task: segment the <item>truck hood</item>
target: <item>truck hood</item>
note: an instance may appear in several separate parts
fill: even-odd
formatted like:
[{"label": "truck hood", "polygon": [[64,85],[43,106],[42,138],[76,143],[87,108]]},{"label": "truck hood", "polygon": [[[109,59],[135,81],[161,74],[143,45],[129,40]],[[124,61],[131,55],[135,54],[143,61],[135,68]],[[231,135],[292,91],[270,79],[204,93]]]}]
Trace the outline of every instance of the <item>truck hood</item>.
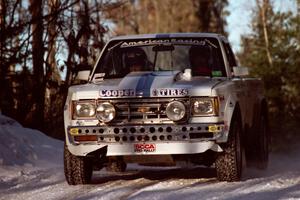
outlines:
[{"label": "truck hood", "polygon": [[168,71],[164,72],[133,72],[129,74],[122,78],[114,79],[106,79],[96,84],[90,83],[83,85],[79,85],[70,87],[69,92],[72,93],[72,100],[87,99],[110,98],[120,98],[143,97],[177,97],[200,96],[211,96],[213,88],[218,84],[225,80],[222,78],[198,77],[194,77],[190,80],[175,80],[179,72],[180,71]]}]

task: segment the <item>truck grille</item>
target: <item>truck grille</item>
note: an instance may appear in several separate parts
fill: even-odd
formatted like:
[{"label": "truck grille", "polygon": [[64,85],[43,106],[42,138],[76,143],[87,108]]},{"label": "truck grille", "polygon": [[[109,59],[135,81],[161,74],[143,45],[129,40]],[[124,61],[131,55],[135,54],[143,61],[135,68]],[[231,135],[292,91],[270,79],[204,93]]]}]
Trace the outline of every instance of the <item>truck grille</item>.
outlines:
[{"label": "truck grille", "polygon": [[[186,98],[176,98],[178,99],[170,98],[157,98],[153,99],[127,99],[109,100],[115,107],[116,111],[116,115],[115,119],[110,123],[113,124],[169,124],[173,124],[173,121],[169,120],[165,112],[166,107],[168,103],[174,100],[180,101],[184,103],[188,112],[189,108],[189,100]],[[187,119],[189,111],[186,116]]]}]

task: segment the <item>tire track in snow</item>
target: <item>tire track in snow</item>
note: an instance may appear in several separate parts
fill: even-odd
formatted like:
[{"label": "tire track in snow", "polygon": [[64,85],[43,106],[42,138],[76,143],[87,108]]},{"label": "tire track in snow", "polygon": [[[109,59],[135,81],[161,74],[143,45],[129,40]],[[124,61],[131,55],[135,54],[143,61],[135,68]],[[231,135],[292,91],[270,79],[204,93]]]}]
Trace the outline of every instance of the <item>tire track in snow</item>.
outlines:
[{"label": "tire track in snow", "polygon": [[271,160],[269,170],[263,171],[252,169],[246,169],[245,177],[243,181],[234,183],[218,182],[215,177],[215,170],[211,168],[158,168],[138,167],[134,169],[129,169],[123,173],[113,173],[103,170],[95,173],[92,180],[92,184],[86,185],[69,186],[65,181],[62,166],[54,168],[48,166],[31,169],[29,165],[24,168],[17,168],[10,172],[11,175],[5,175],[5,173],[1,173],[0,191],[1,195],[0,199],[18,199],[22,200],[27,199],[76,199],[80,200],[91,199],[140,199],[144,200],[149,199],[197,199],[201,198],[212,199],[250,199],[254,200],[261,199],[269,199],[276,198],[276,194],[281,197],[277,199],[300,199],[300,170],[300,159],[297,152],[289,154],[271,154]]},{"label": "tire track in snow", "polygon": [[[188,187],[191,185],[205,183],[210,182],[214,182],[216,181],[215,177],[214,179],[215,173],[213,169],[209,168],[200,168],[186,169],[178,168],[174,169],[156,168],[152,168],[152,170],[143,170],[136,172],[124,174],[121,173],[115,176],[108,176],[106,180],[96,179],[94,183],[105,183],[105,181],[109,181],[120,180],[125,183],[123,188],[127,188],[129,190],[118,196],[118,199],[127,199],[133,197],[141,192],[142,192],[148,188],[152,188],[156,185],[161,183],[178,185],[180,187]],[[115,183],[118,184],[118,182]]]}]

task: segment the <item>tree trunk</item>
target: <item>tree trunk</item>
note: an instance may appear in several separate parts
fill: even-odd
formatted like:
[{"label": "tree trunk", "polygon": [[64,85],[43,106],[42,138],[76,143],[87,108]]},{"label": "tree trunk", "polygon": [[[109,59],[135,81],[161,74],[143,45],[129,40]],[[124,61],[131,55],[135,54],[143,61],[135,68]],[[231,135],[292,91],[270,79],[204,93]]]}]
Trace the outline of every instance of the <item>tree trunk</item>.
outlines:
[{"label": "tree trunk", "polygon": [[273,60],[271,56],[270,48],[269,43],[269,38],[267,28],[267,26],[266,11],[269,6],[269,0],[262,0],[262,4],[260,0],[256,0],[257,6],[258,6],[260,15],[263,28],[263,31],[265,43],[265,48],[267,56],[268,62],[271,68],[273,67]]},{"label": "tree trunk", "polygon": [[44,61],[43,59],[44,55],[43,32],[44,27],[43,26],[42,0],[30,0],[30,10],[32,17],[32,56],[33,68],[34,86],[33,92],[34,108],[32,109],[33,113],[33,126],[40,130],[43,130],[44,120],[45,89],[44,72],[44,66],[43,68]]},{"label": "tree trunk", "polygon": [[51,80],[59,83],[61,80],[59,72],[57,68],[55,54],[56,56],[56,46],[57,30],[57,26],[56,26],[58,15],[57,10],[59,9],[60,1],[61,0],[49,0],[48,2],[49,8],[49,12],[51,16],[48,26],[48,35],[49,33],[48,40],[48,46],[47,69],[46,73],[47,75],[47,79],[51,79]]},{"label": "tree trunk", "polygon": [[200,30],[205,31],[203,32],[208,32],[210,31],[211,13],[211,3],[213,2],[206,0],[199,0],[198,16],[200,21]]},{"label": "tree trunk", "polygon": [[88,1],[82,1],[81,10],[80,9],[81,14],[79,18],[79,19],[81,22],[82,27],[81,27],[83,30],[83,34],[79,41],[80,43],[80,50],[79,54],[80,58],[80,65],[81,67],[85,66],[84,67],[88,66],[88,45],[89,39],[91,32],[89,24],[90,22],[90,13]]},{"label": "tree trunk", "polygon": [[5,26],[6,10],[6,1],[2,0],[0,2],[0,36],[1,34],[0,41],[0,81],[0,86],[1,84],[0,93],[0,111],[5,107],[3,104],[4,99],[5,81],[5,77],[7,72],[7,68],[4,63],[3,61],[4,59],[4,54],[5,38],[6,34],[4,33],[6,25]]}]

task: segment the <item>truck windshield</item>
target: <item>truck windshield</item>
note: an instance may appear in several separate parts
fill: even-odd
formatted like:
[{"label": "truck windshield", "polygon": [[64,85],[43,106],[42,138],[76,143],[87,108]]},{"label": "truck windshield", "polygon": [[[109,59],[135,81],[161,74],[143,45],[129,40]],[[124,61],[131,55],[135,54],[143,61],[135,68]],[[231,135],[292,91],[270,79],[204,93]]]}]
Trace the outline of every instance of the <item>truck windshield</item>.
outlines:
[{"label": "truck windshield", "polygon": [[103,73],[105,78],[120,78],[125,76],[130,72],[153,71],[175,71],[173,70],[183,71],[188,68],[192,70],[192,76],[216,76],[221,77],[226,75],[224,64],[219,44],[217,40],[213,38],[201,38],[193,39],[189,38],[179,39],[173,38],[171,39],[154,39],[114,41],[109,44],[99,62],[95,71],[95,73]]}]

